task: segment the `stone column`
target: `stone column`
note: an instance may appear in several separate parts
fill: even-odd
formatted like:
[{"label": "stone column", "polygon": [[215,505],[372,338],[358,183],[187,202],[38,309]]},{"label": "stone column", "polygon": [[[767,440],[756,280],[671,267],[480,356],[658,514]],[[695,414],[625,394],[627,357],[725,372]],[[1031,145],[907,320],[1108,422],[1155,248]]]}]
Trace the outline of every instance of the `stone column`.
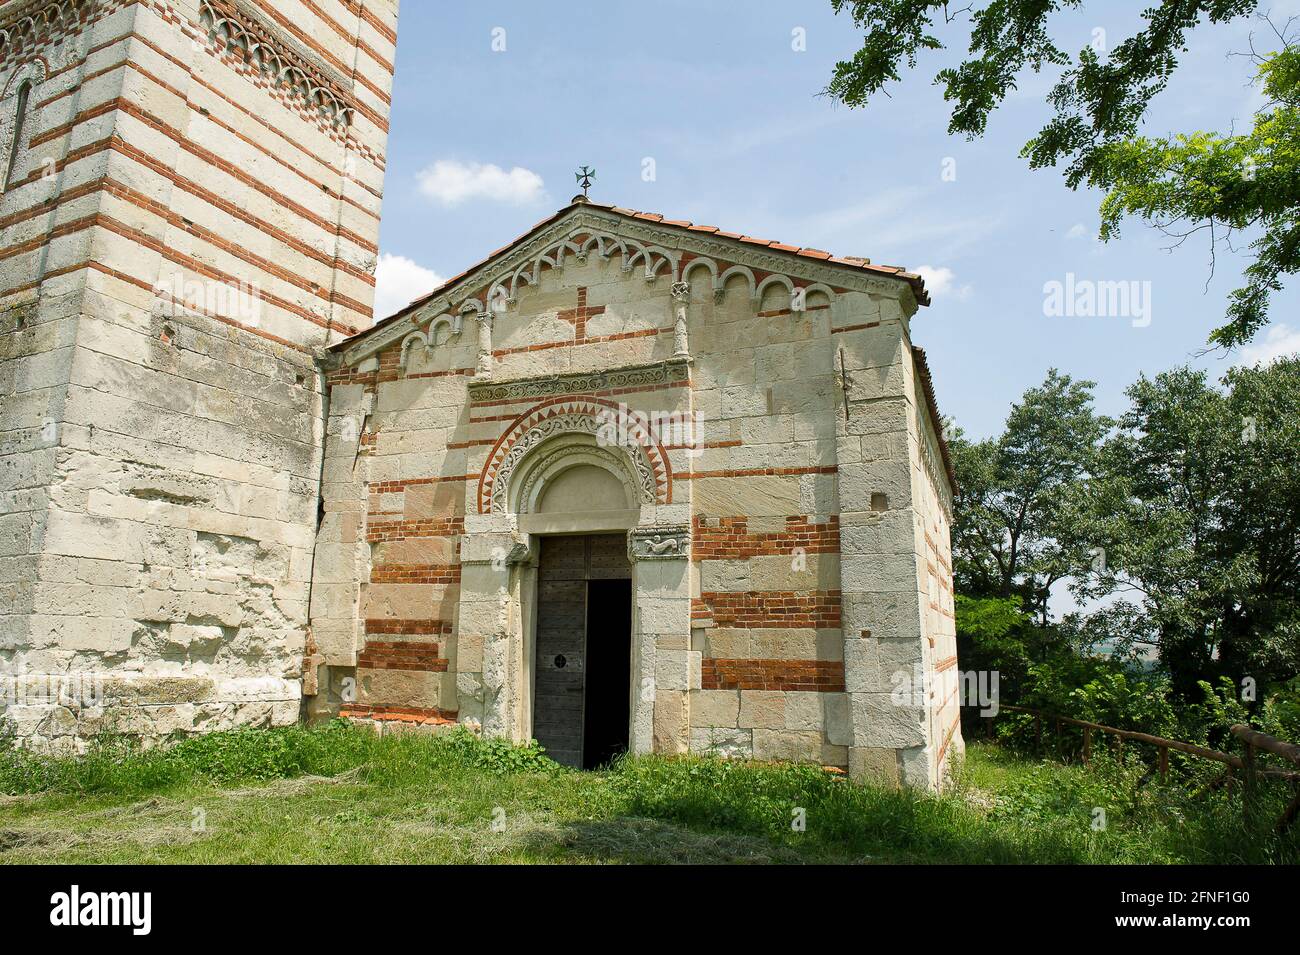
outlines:
[{"label": "stone column", "polygon": [[522,694],[519,689],[524,673],[522,626],[520,595],[521,566],[528,558],[528,540],[517,534],[513,515],[502,514],[466,515],[466,533],[461,542],[461,587],[456,639],[456,682],[461,722],[480,725],[484,736],[520,739],[523,731]]},{"label": "stone column", "polygon": [[690,649],[690,527],[684,524],[638,527],[629,532],[629,557],[633,564],[634,613],[633,626],[633,682],[631,750],[635,753],[686,753],[689,745],[689,691],[700,686],[701,653]]},{"label": "stone column", "polygon": [[478,315],[478,351],[476,372],[480,375],[491,375],[493,365],[492,342],[493,318],[492,310],[493,302],[490,300],[488,307]]},{"label": "stone column", "polygon": [[688,282],[677,282],[672,285],[671,292],[674,308],[674,358],[689,358],[689,350],[687,316],[690,286]]}]

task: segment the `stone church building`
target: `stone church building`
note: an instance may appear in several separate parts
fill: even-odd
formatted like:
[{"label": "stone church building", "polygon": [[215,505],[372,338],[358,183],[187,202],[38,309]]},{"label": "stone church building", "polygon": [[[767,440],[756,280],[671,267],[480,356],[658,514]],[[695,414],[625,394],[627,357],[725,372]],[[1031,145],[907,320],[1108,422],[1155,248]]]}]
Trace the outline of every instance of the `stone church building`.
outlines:
[{"label": "stone church building", "polygon": [[387,731],[464,725],[488,735],[539,740],[559,762],[590,768],[623,751],[806,760],[905,785],[938,787],[960,742],[949,538],[954,480],[923,352],[912,344],[911,319],[929,300],[920,278],[903,270],[602,204],[582,196],[399,314],[371,321],[397,18],[397,0],[6,0],[0,17],[0,727],[32,745],[73,746],[100,730],[158,736],[341,716]]}]

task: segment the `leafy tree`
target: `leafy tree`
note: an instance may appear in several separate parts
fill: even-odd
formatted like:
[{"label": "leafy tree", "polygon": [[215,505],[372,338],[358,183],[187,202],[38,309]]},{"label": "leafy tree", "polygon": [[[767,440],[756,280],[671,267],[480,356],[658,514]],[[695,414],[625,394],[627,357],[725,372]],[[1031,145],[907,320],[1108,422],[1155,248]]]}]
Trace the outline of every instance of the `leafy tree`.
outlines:
[{"label": "leafy tree", "polygon": [[1205,373],[1184,367],[1140,380],[1128,389],[1131,406],[1100,456],[1104,478],[1095,482],[1093,531],[1104,544],[1106,561],[1076,587],[1084,598],[1119,593],[1136,600],[1176,694],[1188,701],[1201,698],[1200,682],[1212,677],[1253,678],[1260,688],[1300,673],[1300,359],[1289,359],[1264,367],[1232,369],[1223,379],[1224,391],[1210,384]]},{"label": "leafy tree", "polygon": [[1072,189],[1085,185],[1104,189],[1101,238],[1112,238],[1124,216],[1135,215],[1168,230],[1181,239],[1204,229],[1214,242],[1231,240],[1232,230],[1257,229],[1254,260],[1246,270],[1246,284],[1231,295],[1226,324],[1211,335],[1211,342],[1227,347],[1245,343],[1268,321],[1269,298],[1300,265],[1300,166],[1299,139],[1300,64],[1283,31],[1275,31],[1281,49],[1254,57],[1267,102],[1248,133],[1234,136],[1202,132],[1160,140],[1137,137],[1151,100],[1165,88],[1176,69],[1190,31],[1203,23],[1222,24],[1254,14],[1264,0],[1152,0],[1142,12],[1143,27],[1104,55],[1088,44],[1072,57],[1052,39],[1051,27],[1070,11],[1083,8],[1085,0],[996,0],[952,10],[946,0],[831,0],[835,12],[848,11],[866,38],[852,59],[838,63],[825,93],[851,107],[859,107],[900,77],[901,67],[916,68],[919,53],[945,48],[936,32],[969,13],[969,57],[957,66],[940,70],[935,79],[953,105],[948,132],[974,138],[983,135],[990,115],[1015,87],[1024,71],[1060,70],[1060,76],[1046,99],[1054,115],[1021,151],[1033,168],[1063,166],[1066,183]]},{"label": "leafy tree", "polygon": [[954,565],[958,591],[969,596],[1019,597],[1026,611],[1046,622],[1049,591],[1057,581],[1073,575],[1088,563],[1091,548],[1087,488],[1100,442],[1110,423],[1092,411],[1092,381],[1077,381],[1052,369],[1041,385],[1027,390],[1021,401],[1013,406],[1001,436],[972,444],[959,435],[952,443],[959,488],[953,534]]}]

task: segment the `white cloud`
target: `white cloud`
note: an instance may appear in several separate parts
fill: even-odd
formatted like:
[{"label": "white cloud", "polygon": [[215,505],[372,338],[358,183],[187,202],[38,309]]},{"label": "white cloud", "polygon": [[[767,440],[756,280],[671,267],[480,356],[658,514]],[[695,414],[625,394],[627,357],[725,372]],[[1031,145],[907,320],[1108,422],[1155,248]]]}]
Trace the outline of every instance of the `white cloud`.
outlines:
[{"label": "white cloud", "polygon": [[537,201],[545,197],[544,184],[542,177],[530,170],[516,166],[507,171],[493,164],[466,163],[453,160],[439,160],[418,173],[419,189],[425,196],[447,205],[455,205],[470,199],[482,199],[519,205]]},{"label": "white cloud", "polygon": [[1269,327],[1261,341],[1242,347],[1240,355],[1240,364],[1252,366],[1260,362],[1270,364],[1280,358],[1300,352],[1300,330],[1283,323],[1279,323]]},{"label": "white cloud", "polygon": [[1088,229],[1081,223],[1076,223],[1066,232],[1066,239],[1074,239],[1087,237],[1090,234]]},{"label": "white cloud", "polygon": [[384,253],[380,255],[376,270],[375,311],[376,319],[381,319],[393,314],[405,307],[412,301],[429,293],[446,281],[434,272],[419,265],[411,259],[396,255]]},{"label": "white cloud", "polygon": [[927,265],[922,265],[913,270],[923,278],[926,288],[932,298],[937,299],[951,296],[962,300],[970,296],[972,290],[969,285],[956,286],[955,273],[947,267],[938,267]]}]

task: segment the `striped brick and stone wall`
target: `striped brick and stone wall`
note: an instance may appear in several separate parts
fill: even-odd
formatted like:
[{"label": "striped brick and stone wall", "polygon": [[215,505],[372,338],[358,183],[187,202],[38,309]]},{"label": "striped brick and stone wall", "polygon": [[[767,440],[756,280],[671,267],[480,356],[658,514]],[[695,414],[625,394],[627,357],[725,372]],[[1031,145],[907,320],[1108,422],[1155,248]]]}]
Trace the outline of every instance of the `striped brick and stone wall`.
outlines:
[{"label": "striped brick and stone wall", "polygon": [[4,723],[34,742],[67,742],[105,727],[145,735],[297,721],[302,699],[325,404],[315,354],[370,325],[397,14],[397,0],[10,0],[0,4],[0,161],[7,164],[0,214],[0,390],[3,394],[0,461],[0,674]]},{"label": "striped brick and stone wall", "polygon": [[[322,690],[315,707],[384,724],[464,725],[495,735],[530,736],[537,539],[555,533],[626,532],[633,569],[632,749],[812,761],[911,786],[940,786],[949,756],[961,745],[953,700],[896,693],[901,678],[931,677],[954,658],[949,541],[952,483],[923,357],[911,347],[910,319],[924,293],[914,275],[586,202],[576,202],[428,298],[332,351],[330,419],[311,611]],[[548,510],[548,485],[561,486],[566,467],[614,474],[614,499]],[[620,416],[636,421],[692,420],[700,429],[689,435],[637,428],[617,447],[601,441],[601,427]],[[396,643],[414,668],[399,672],[377,668]]]}]

